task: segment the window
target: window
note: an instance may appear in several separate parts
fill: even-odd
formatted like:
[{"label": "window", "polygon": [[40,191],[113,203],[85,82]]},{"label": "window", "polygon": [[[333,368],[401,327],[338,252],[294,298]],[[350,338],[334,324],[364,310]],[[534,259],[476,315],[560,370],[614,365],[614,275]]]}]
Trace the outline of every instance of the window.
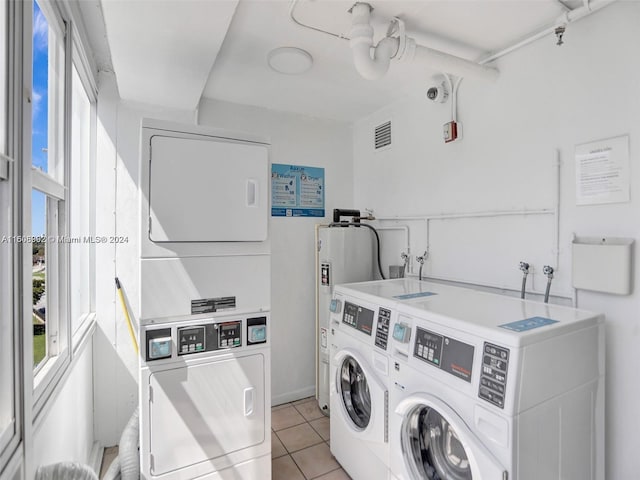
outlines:
[{"label": "window", "polygon": [[88,316],[94,310],[92,294],[93,289],[94,257],[92,238],[94,232],[91,195],[92,173],[92,107],[90,99],[74,64],[72,72],[71,164],[70,195],[70,285],[70,306],[72,335],[76,333]]},{"label": "window", "polygon": [[[7,472],[2,468],[26,467],[25,476],[30,474],[28,458],[33,455],[33,429],[22,425],[34,425],[73,359],[75,346],[88,337],[95,286],[92,244],[75,246],[72,239],[88,237],[92,232],[91,212],[96,202],[92,199],[95,150],[95,87],[90,58],[71,19],[80,15],[71,2],[28,0],[16,2],[0,1],[0,468],[2,479]],[[24,85],[32,82],[31,96],[25,97]],[[72,330],[78,334],[72,340]]]},{"label": "window", "polygon": [[32,260],[31,270],[33,303],[31,316],[33,327],[33,354],[36,401],[61,365],[49,361],[58,357],[62,359],[68,358],[66,276],[66,265],[67,251],[63,240],[67,231],[65,208],[68,194],[65,188],[66,156],[64,141],[65,111],[65,45],[64,24],[57,22],[58,18],[54,11],[45,11],[36,0],[33,4],[32,37],[32,87],[31,116],[32,122],[31,139],[32,179],[31,221],[32,229],[30,237]]}]

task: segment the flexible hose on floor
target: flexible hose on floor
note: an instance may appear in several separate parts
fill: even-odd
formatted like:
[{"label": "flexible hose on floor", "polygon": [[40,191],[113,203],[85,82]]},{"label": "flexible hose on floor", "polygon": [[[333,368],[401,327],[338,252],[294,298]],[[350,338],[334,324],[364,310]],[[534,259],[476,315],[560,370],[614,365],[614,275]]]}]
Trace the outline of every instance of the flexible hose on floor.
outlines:
[{"label": "flexible hose on floor", "polygon": [[71,462],[62,462],[56,464],[41,466],[37,469],[35,476],[35,480],[98,480],[98,477],[90,467],[82,464]]}]

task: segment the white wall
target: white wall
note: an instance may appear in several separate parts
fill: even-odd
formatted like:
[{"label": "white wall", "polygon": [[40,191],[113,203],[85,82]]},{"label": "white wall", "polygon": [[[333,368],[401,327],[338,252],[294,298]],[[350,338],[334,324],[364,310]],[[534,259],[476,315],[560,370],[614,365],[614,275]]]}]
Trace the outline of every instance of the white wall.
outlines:
[{"label": "white wall", "polygon": [[[640,43],[640,2],[619,2],[567,28],[564,46],[558,48],[551,36],[499,60],[500,78],[494,85],[465,78],[459,92],[459,119],[463,125],[463,140],[446,146],[441,138],[442,126],[449,118],[449,105],[436,105],[425,99],[424,91],[356,123],[354,134],[355,207],[374,209],[377,216],[395,216],[555,208],[555,152],[559,149],[561,162],[560,227],[559,265],[555,265],[554,216],[435,221],[431,222],[432,250],[425,270],[436,275],[518,289],[520,277],[516,262],[533,258],[536,290],[543,290],[542,264],[558,267],[552,290],[570,297],[571,234],[640,238],[640,157],[640,67],[634,49]],[[640,458],[635,451],[640,443],[640,415],[637,405],[640,394],[640,350],[638,344],[640,333],[639,289],[624,297],[579,291],[579,307],[606,313],[607,354],[606,407],[606,479],[635,479],[640,471]],[[577,207],[575,199],[574,145],[626,134],[630,135],[631,169],[631,199],[630,203]],[[390,118],[394,121],[394,147],[376,154],[371,147],[373,127]],[[411,228],[413,252],[421,254],[426,243],[424,222],[405,221]],[[636,255],[634,279],[638,286],[638,261]],[[394,247],[397,252],[403,247],[398,241]]]},{"label": "white wall", "polygon": [[34,434],[34,470],[41,465],[47,465],[60,462],[78,462],[86,465],[90,464],[92,449],[94,443],[93,414],[93,351],[90,338],[87,344],[76,358],[67,377],[63,380],[64,384],[54,395],[35,425]]},{"label": "white wall", "polygon": [[301,165],[325,168],[325,219],[270,217],[269,227],[272,249],[271,288],[272,356],[272,399],[274,405],[315,394],[315,307],[314,224],[329,222],[334,208],[352,208],[352,132],[349,124],[218,101],[206,100],[200,103],[199,124],[241,131],[271,137],[270,163]]},{"label": "white wall", "polygon": [[138,361],[127,328],[123,312],[116,294],[114,276],[119,277],[135,326],[139,309],[139,228],[138,185],[140,122],[143,117],[164,119],[193,124],[195,112],[174,111],[120,101],[113,74],[100,74],[98,109],[98,143],[96,194],[97,201],[96,230],[97,235],[115,235],[128,237],[128,242],[106,246],[96,250],[96,296],[97,330],[94,338],[95,358],[94,372],[95,384],[95,437],[104,447],[117,444],[123,429],[138,401]]}]

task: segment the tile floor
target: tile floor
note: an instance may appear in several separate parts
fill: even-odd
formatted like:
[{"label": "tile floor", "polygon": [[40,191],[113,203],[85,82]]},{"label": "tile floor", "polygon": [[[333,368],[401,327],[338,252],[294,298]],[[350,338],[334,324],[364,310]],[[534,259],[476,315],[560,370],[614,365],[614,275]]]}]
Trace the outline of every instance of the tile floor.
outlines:
[{"label": "tile floor", "polygon": [[329,418],[324,416],[320,410],[314,397],[272,407],[272,480],[346,480],[350,479],[330,453],[329,444]]},{"label": "tile floor", "polygon": [[118,446],[111,446],[113,447],[108,447],[104,449],[103,454],[102,464],[100,469],[99,478],[103,479],[109,467],[113,461],[118,455]]}]

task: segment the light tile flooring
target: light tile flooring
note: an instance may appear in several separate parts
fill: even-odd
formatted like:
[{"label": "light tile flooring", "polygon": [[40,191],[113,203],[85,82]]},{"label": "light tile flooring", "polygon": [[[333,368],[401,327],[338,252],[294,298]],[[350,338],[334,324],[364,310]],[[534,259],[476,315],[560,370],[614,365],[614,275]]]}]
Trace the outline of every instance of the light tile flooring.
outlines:
[{"label": "light tile flooring", "polygon": [[277,406],[272,408],[272,480],[346,480],[350,479],[330,453],[329,444],[329,418],[324,416],[318,406],[315,398],[312,397]]}]

